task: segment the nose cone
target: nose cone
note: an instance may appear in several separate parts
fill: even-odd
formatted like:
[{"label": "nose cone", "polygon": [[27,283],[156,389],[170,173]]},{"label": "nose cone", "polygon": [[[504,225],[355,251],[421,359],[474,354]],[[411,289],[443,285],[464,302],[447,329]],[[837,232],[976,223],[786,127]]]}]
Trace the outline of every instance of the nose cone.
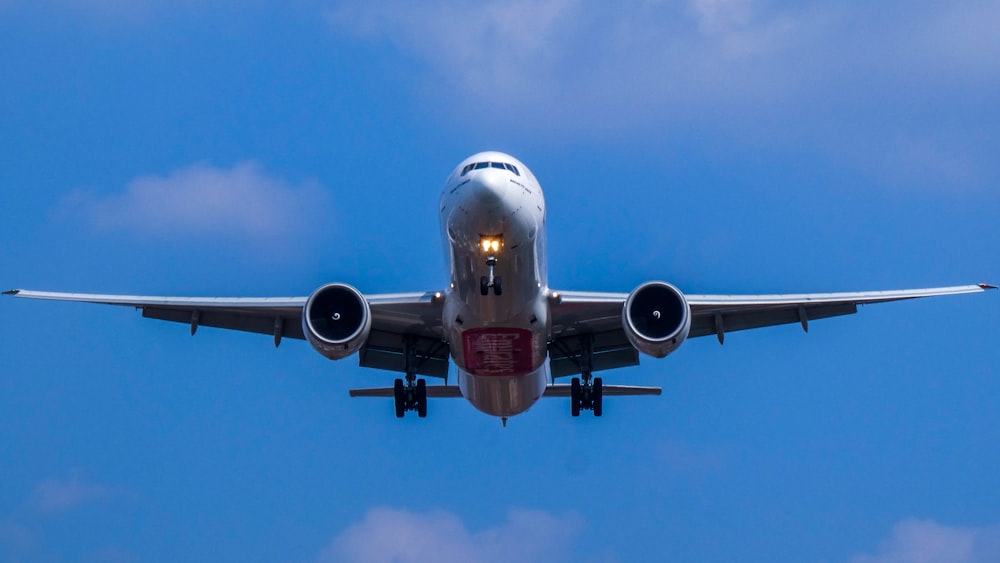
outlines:
[{"label": "nose cone", "polygon": [[499,170],[487,169],[479,172],[470,182],[471,191],[482,208],[493,210],[504,207],[510,185],[508,172]]}]

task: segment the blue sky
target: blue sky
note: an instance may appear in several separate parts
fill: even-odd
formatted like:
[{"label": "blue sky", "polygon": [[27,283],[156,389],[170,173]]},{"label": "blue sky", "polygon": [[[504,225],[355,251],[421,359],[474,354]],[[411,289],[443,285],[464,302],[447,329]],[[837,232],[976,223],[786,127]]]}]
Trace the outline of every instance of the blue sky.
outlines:
[{"label": "blue sky", "polygon": [[[999,281],[1000,94],[1000,6],[992,1],[886,2],[873,6],[753,0],[634,1],[605,6],[569,0],[412,3],[110,0],[0,1],[0,285],[44,290],[145,294],[263,296],[305,295],[327,281],[345,281],[368,293],[436,289],[445,283],[436,209],[441,181],[462,158],[481,150],[509,151],[533,169],[547,193],[551,285],[556,288],[626,292],[647,279],[667,279],[690,293],[751,293],[891,289]],[[387,385],[394,375],[327,360],[299,341],[273,348],[269,337],[159,323],[122,308],[0,299],[0,559],[15,561],[766,561],[853,563],[1000,561],[1000,301],[992,293],[872,306],[853,316],[812,323],[808,336],[794,325],[690,341],[668,358],[605,374],[605,382],[663,386],[663,397],[607,400],[604,417],[572,419],[564,401],[545,400],[504,428],[462,401],[435,401],[428,419],[394,419],[389,401],[348,399],[350,387]]]}]

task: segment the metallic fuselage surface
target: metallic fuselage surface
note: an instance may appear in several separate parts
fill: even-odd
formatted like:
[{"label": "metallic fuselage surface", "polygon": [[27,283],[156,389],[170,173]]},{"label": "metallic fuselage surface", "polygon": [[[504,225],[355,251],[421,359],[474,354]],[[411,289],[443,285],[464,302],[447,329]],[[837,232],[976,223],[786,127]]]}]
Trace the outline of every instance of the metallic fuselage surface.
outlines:
[{"label": "metallic fuselage surface", "polygon": [[[472,156],[462,162],[448,178],[441,195],[440,218],[450,282],[445,298],[443,325],[458,372],[458,384],[464,396],[479,410],[492,415],[505,417],[524,412],[542,396],[548,379],[547,344],[550,327],[547,278],[545,266],[545,204],[541,189],[531,172],[517,159],[499,152],[484,152]],[[493,283],[487,290],[483,285]]]}]

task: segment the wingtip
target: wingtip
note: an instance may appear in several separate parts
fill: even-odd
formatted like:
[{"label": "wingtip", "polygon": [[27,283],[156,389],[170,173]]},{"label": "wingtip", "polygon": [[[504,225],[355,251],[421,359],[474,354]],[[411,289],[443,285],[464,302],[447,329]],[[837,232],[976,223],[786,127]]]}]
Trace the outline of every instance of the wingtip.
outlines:
[{"label": "wingtip", "polygon": [[985,290],[993,289],[997,289],[999,287],[996,285],[985,283],[980,283],[979,286],[980,287]]},{"label": "wingtip", "polygon": [[2,292],[2,295],[16,295],[21,291],[18,289],[10,289],[12,290],[7,290]]}]

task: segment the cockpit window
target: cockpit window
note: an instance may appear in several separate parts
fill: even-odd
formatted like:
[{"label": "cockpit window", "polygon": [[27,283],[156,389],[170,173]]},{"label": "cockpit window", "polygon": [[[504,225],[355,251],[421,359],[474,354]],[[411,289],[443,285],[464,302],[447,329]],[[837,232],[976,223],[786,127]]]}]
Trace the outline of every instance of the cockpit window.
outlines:
[{"label": "cockpit window", "polygon": [[472,170],[478,170],[486,168],[494,168],[503,170],[507,170],[518,176],[520,176],[519,170],[514,166],[508,163],[498,162],[480,162],[468,164],[464,167],[460,176],[464,176]]}]

